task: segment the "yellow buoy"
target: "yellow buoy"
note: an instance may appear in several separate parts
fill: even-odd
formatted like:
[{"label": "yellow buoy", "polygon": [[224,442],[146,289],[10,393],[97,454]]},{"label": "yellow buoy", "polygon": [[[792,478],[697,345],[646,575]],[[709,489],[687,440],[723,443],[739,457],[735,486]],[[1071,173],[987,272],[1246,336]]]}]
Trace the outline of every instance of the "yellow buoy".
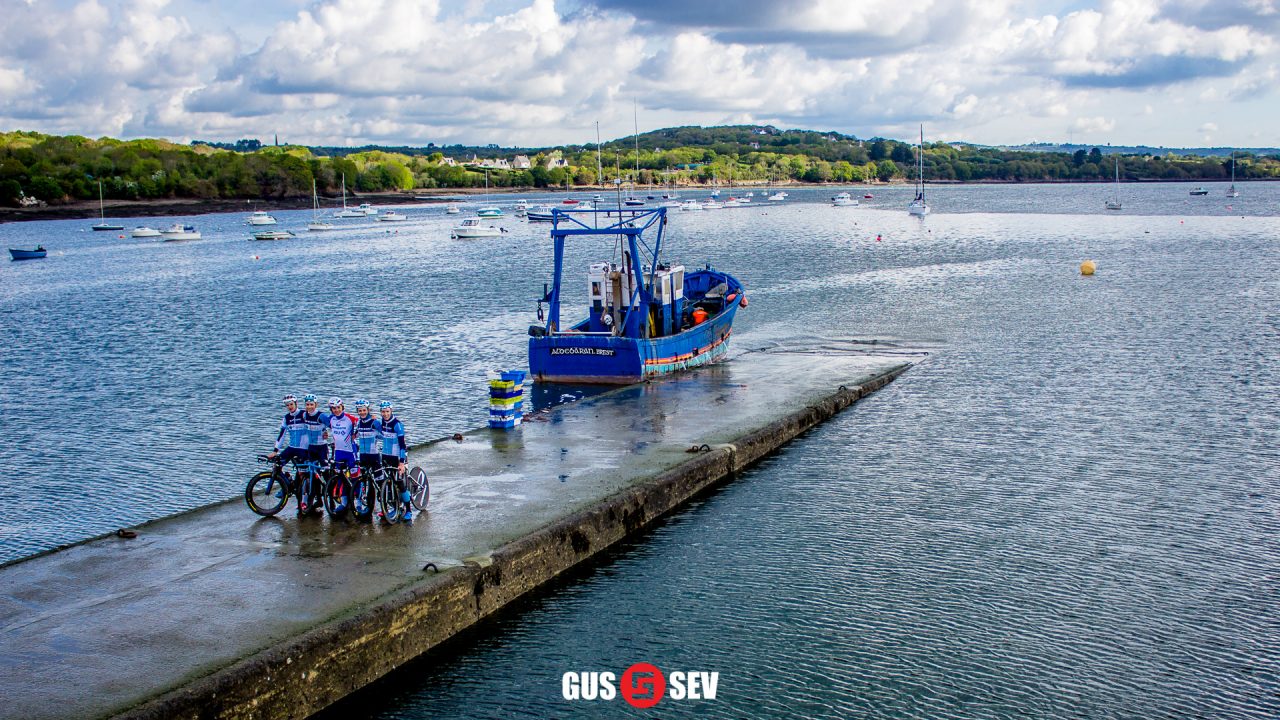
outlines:
[{"label": "yellow buoy", "polygon": [[1091,276],[1095,273],[1096,265],[1094,261],[1090,259],[1086,259],[1080,266],[1080,271],[1083,276]]}]

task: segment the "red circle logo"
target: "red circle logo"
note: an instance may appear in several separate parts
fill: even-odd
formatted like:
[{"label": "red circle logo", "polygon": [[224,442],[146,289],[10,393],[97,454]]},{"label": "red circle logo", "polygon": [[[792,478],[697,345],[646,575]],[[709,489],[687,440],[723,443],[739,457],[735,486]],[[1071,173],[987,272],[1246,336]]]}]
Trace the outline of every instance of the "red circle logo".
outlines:
[{"label": "red circle logo", "polygon": [[623,673],[620,683],[620,691],[625,701],[634,707],[640,709],[646,709],[652,707],[658,703],[664,695],[666,686],[664,675],[657,667],[649,663],[641,662],[631,666]]}]

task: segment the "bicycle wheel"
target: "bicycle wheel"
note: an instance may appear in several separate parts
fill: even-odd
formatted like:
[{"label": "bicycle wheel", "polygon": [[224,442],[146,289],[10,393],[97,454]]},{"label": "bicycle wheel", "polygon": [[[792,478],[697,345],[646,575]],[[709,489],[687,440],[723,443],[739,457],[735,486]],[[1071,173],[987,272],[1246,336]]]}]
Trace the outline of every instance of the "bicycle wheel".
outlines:
[{"label": "bicycle wheel", "polygon": [[273,471],[264,471],[253,476],[247,485],[244,494],[247,505],[255,513],[265,517],[273,516],[281,511],[287,503],[289,496],[289,489],[281,476],[277,477]]},{"label": "bicycle wheel", "polygon": [[323,501],[325,509],[332,518],[339,519],[343,518],[351,507],[351,487],[348,477],[342,474],[334,474],[325,482]]},{"label": "bicycle wheel", "polygon": [[368,473],[362,473],[358,480],[353,483],[351,494],[351,510],[358,521],[367,522],[371,520],[377,501],[376,494],[376,486],[368,478]]},{"label": "bicycle wheel", "polygon": [[430,497],[430,491],[429,482],[425,471],[418,467],[414,467],[408,473],[407,482],[413,506],[420,512],[425,511],[427,507]]},{"label": "bicycle wheel", "polygon": [[399,491],[393,479],[387,478],[379,486],[379,501],[381,509],[381,515],[384,521],[390,524],[396,524],[401,518]]}]

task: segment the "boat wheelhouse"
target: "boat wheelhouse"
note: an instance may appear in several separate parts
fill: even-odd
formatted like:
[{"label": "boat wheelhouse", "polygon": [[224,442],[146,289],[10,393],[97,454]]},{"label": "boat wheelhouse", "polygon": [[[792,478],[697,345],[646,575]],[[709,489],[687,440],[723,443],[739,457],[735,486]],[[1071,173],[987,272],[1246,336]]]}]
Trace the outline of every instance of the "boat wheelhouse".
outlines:
[{"label": "boat wheelhouse", "polygon": [[[628,384],[715,362],[726,355],[736,309],[746,304],[743,286],[731,275],[708,267],[690,271],[683,266],[660,263],[667,208],[639,209],[619,208],[593,211],[553,211],[552,239],[554,260],[552,285],[539,303],[539,317],[543,319],[542,302],[550,304],[543,324],[530,326],[529,357],[531,375],[539,382],[602,384]],[[610,261],[590,264],[587,280],[589,304],[585,318],[565,328],[561,322],[561,297],[566,240],[606,238],[621,252]],[[651,245],[643,235],[653,229]]]}]

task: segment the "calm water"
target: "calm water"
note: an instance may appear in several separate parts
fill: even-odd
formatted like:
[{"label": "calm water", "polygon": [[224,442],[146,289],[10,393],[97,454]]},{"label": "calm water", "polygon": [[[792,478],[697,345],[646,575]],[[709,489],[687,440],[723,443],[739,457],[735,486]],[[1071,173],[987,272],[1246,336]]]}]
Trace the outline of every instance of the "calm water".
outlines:
[{"label": "calm water", "polygon": [[[709,259],[743,279],[753,300],[734,333],[736,350],[811,342],[815,336],[870,338],[931,353],[906,376],[634,543],[487,626],[446,658],[418,665],[346,708],[378,717],[647,716],[906,717],[1274,717],[1280,714],[1280,507],[1274,486],[1280,464],[1280,185],[1242,184],[1243,198],[1187,198],[1185,185],[1125,186],[1121,214],[1101,211],[1104,186],[982,186],[932,190],[936,214],[922,221],[905,216],[908,189],[875,190],[876,199],[859,208],[831,208],[818,202],[839,190],[801,190],[782,206],[672,215],[670,259],[695,264]],[[84,220],[0,226],[10,246],[46,244],[48,260],[0,265],[0,364],[7,436],[0,457],[13,471],[1,481],[0,560],[237,494],[274,434],[279,396],[285,391],[395,399],[415,441],[482,424],[485,370],[519,364],[549,255],[544,228],[506,219],[511,233],[498,240],[450,242],[441,210],[409,210],[413,220],[389,229],[374,223],[281,243],[249,243],[242,216],[192,217],[209,240],[169,245],[88,232]],[[565,670],[621,670],[641,660],[663,667],[720,671],[719,699],[639,712],[622,703],[568,703],[559,696]],[[1076,269],[1086,256],[1098,261],[1099,275],[1083,280]],[[310,213],[281,213],[282,225],[300,229]],[[581,247],[571,263],[607,255]]]}]

